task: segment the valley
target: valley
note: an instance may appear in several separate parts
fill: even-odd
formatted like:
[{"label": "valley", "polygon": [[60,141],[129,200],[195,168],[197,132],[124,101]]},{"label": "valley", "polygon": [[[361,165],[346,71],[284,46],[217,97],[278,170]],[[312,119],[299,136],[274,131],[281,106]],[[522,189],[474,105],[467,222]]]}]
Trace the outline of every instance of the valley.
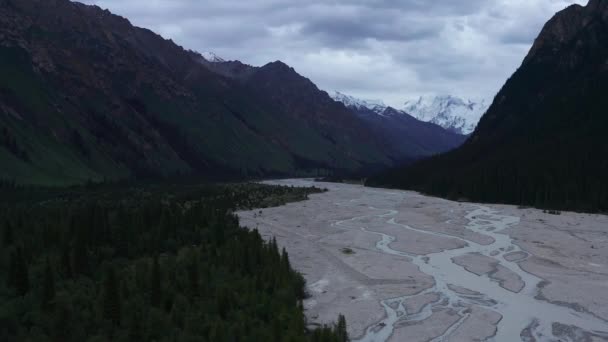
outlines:
[{"label": "valley", "polygon": [[[0,341],[407,342],[521,342],[608,341],[608,114],[608,0],[558,0],[461,2],[271,1],[230,2],[157,0],[149,4],[109,0],[0,0],[0,247]],[[365,179],[361,184],[346,184],[351,179]]]},{"label": "valley", "polygon": [[608,279],[608,216],[570,213],[550,214],[539,210],[503,205],[482,205],[449,201],[406,191],[367,188],[354,185],[315,182],[304,180],[282,180],[272,184],[326,187],[330,192],[311,196],[310,200],[275,208],[238,212],[242,225],[259,230],[264,238],[276,237],[279,245],[286,248],[295,268],[305,275],[310,296],[304,304],[309,323],[314,326],[332,322],[339,313],[345,314],[352,341],[515,341],[602,341],[608,339],[608,299],[603,295]]}]

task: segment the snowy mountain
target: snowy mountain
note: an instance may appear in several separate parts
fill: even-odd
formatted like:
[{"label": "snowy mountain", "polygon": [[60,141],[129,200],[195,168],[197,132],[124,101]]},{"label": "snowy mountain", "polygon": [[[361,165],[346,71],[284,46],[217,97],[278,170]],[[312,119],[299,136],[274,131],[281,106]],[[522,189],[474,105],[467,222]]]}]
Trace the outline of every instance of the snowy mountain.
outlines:
[{"label": "snowy mountain", "polygon": [[214,53],[212,52],[205,52],[201,53],[201,55],[206,61],[214,63],[220,63],[225,62],[225,60]]},{"label": "snowy mountain", "polygon": [[387,107],[381,100],[364,100],[356,98],[352,96],[341,93],[337,91],[335,91],[330,95],[335,101],[343,103],[346,107],[350,108],[361,109],[365,108],[370,110],[382,116]]},{"label": "snowy mountain", "polygon": [[330,95],[335,101],[343,103],[348,108],[372,130],[374,134],[385,142],[385,150],[400,163],[407,163],[417,159],[445,152],[461,145],[467,139],[464,135],[448,130],[436,124],[422,121],[415,118],[404,111],[385,105],[381,100],[363,100],[336,91]]},{"label": "snowy mountain", "polygon": [[454,132],[462,134],[469,134],[473,132],[480,119],[487,110],[492,101],[482,99],[465,99],[449,95],[442,96],[424,96],[415,100],[405,101],[403,110],[420,120],[434,123]]}]

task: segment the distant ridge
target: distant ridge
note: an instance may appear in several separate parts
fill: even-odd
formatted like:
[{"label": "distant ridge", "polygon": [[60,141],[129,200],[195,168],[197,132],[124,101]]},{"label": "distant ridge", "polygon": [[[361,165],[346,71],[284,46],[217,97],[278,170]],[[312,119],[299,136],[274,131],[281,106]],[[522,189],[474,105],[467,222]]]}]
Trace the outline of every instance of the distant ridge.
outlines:
[{"label": "distant ridge", "polygon": [[442,95],[440,96],[423,96],[413,100],[409,100],[404,103],[403,110],[420,120],[434,123],[454,132],[467,135],[473,132],[479,121],[488,108],[490,103],[484,99],[465,99],[450,95]]},{"label": "distant ridge", "polygon": [[385,149],[391,152],[400,163],[407,163],[419,159],[448,151],[461,145],[466,140],[465,136],[445,129],[433,123],[428,123],[417,119],[405,112],[386,105],[381,100],[363,100],[335,91],[332,96],[335,100],[341,102],[350,109],[372,129],[376,135],[383,137],[386,142]]}]

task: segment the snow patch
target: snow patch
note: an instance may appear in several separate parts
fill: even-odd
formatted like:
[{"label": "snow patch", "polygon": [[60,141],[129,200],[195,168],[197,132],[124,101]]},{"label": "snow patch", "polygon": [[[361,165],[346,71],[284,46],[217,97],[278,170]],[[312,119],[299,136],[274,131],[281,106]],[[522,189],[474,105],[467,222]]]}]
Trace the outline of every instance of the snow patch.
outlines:
[{"label": "snow patch", "polygon": [[348,95],[336,91],[330,95],[335,101],[343,103],[346,107],[359,109],[366,108],[382,116],[387,107],[382,100],[365,100],[356,98],[352,96]]},{"label": "snow patch", "polygon": [[204,52],[200,55],[207,61],[213,63],[220,63],[225,62],[225,60],[214,53],[212,52]]}]

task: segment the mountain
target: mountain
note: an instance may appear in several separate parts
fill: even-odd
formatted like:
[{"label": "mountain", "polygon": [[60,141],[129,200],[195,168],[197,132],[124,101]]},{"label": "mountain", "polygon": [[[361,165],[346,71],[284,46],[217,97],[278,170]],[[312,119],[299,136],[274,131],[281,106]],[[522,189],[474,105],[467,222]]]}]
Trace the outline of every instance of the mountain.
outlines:
[{"label": "mountain", "polygon": [[204,53],[200,53],[201,57],[208,62],[213,63],[221,63],[226,62],[225,60],[214,53],[212,52],[202,52]]},{"label": "mountain", "polygon": [[132,26],[128,20],[96,7],[65,0],[0,0],[0,165],[0,179],[37,184],[73,184],[93,180],[191,175],[218,178],[251,176],[310,175],[333,172],[356,173],[392,165],[394,161],[368,127],[348,110],[291,68],[278,61],[258,68],[235,61],[226,61],[212,54],[188,51],[148,30]]},{"label": "mountain", "polygon": [[453,198],[464,198],[475,201],[510,203],[560,209],[591,211],[608,211],[608,140],[605,135],[608,130],[608,98],[605,93],[608,88],[608,2],[603,0],[591,0],[587,6],[573,5],[558,13],[546,24],[521,66],[505,84],[471,136],[462,147],[442,155],[422,161],[408,168],[395,170],[374,178],[369,185],[387,185],[416,190],[431,194]]},{"label": "mountain", "polygon": [[361,119],[370,127],[376,136],[382,137],[385,150],[402,163],[412,162],[417,159],[445,152],[457,147],[465,141],[466,137],[462,135],[449,131],[435,124],[421,121],[404,112],[386,105],[381,101],[362,100],[339,92],[334,92],[332,96],[336,101],[341,102]]},{"label": "mountain", "polygon": [[335,101],[343,103],[347,107],[353,109],[359,110],[364,109],[368,109],[378,114],[382,114],[386,110],[388,106],[384,104],[383,100],[365,100],[359,99],[349,95],[347,95],[337,91],[335,91],[330,95]]},{"label": "mountain", "polygon": [[404,103],[403,110],[420,120],[434,123],[454,132],[461,134],[467,135],[473,132],[480,119],[489,107],[489,103],[484,99],[465,99],[449,95],[444,95],[440,96],[422,96],[415,100],[409,100]]},{"label": "mountain", "polygon": [[[322,160],[333,168],[349,170],[355,167],[350,160],[351,152],[333,151],[331,146],[320,140],[326,140],[334,144],[344,141],[346,145],[362,154],[362,158],[384,157],[367,166],[378,169],[393,163],[411,157],[392,153],[384,149],[385,141],[382,136],[376,134],[361,120],[342,104],[333,100],[326,92],[319,90],[313,82],[297,73],[293,68],[280,61],[276,61],[261,67],[254,67],[238,61],[221,61],[205,63],[209,70],[238,82],[243,90],[273,112],[275,120],[284,128],[262,125],[258,127],[262,135],[280,135],[282,140],[289,142],[293,149],[303,158],[298,160],[302,166],[313,168],[322,168],[324,164],[319,164],[316,160]],[[312,141],[305,142],[303,134],[309,129],[308,138],[316,135],[320,138],[318,142]],[[290,125],[291,120],[299,123],[295,126]],[[381,155],[376,149],[380,146]]]},{"label": "mountain", "polygon": [[252,66],[238,61],[228,61],[211,52],[204,53],[199,55],[193,52],[192,55],[193,59],[204,66],[211,71],[215,73],[231,79],[243,80],[250,77],[258,68]]}]

